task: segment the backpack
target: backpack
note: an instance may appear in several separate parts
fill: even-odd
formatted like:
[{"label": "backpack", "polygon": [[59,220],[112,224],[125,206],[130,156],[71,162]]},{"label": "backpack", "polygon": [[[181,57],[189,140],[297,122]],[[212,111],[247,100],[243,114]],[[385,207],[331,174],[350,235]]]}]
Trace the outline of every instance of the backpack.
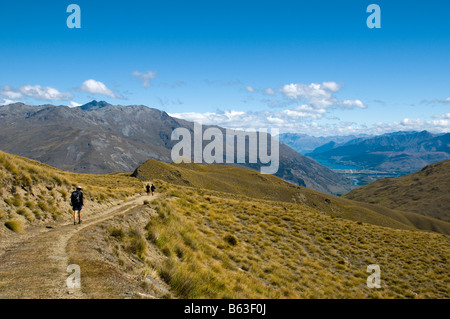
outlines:
[{"label": "backpack", "polygon": [[80,205],[82,200],[82,193],[79,191],[74,191],[71,196],[71,201],[72,205]]}]

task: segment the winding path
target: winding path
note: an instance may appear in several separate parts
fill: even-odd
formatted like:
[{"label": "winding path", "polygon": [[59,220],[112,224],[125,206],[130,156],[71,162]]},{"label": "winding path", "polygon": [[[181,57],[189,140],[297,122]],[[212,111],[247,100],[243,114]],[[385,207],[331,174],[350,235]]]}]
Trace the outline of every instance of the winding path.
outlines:
[{"label": "winding path", "polygon": [[67,246],[71,238],[85,229],[121,214],[125,214],[144,202],[144,200],[151,201],[159,198],[159,193],[152,196],[139,196],[119,206],[112,207],[85,220],[79,225],[68,224],[60,225],[50,229],[39,227],[15,243],[6,248],[0,256],[0,299],[35,298],[48,298],[52,299],[73,298],[90,298],[82,293],[81,289],[71,289],[67,287],[66,281],[70,274],[66,271],[69,264],[69,257],[67,251]]}]

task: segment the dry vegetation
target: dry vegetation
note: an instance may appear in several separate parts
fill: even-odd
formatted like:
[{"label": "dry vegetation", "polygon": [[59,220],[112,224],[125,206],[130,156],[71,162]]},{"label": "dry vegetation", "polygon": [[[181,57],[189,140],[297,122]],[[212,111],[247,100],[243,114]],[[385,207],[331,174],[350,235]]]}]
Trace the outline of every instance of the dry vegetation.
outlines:
[{"label": "dry vegetation", "polygon": [[382,179],[370,184],[352,191],[345,195],[346,198],[381,205],[386,207],[408,211],[450,222],[450,160],[432,164],[425,167],[416,173],[397,178],[389,179]]},{"label": "dry vegetation", "polygon": [[224,165],[174,164],[169,164],[152,160],[148,160],[135,171],[134,175],[143,180],[150,180],[159,179],[180,186],[190,186],[202,189],[206,189],[259,199],[292,203],[299,203],[312,209],[321,211],[329,215],[378,225],[403,229],[419,229],[438,232],[450,235],[450,223],[418,214],[391,209],[383,206],[370,204],[325,194],[307,188],[294,185],[272,175],[263,175],[258,172],[247,169]]},{"label": "dry vegetation", "polygon": [[119,199],[123,199],[141,190],[142,184],[135,179],[120,174],[98,175],[78,174],[61,171],[41,163],[5,153],[0,152],[0,235],[10,230],[21,233],[28,225],[58,221],[64,218],[70,220],[70,194],[78,184],[84,186],[84,192],[89,213],[95,207]]},{"label": "dry vegetation", "polygon": [[[117,292],[125,286],[132,290],[135,284],[141,292],[157,297],[176,298],[450,298],[449,275],[450,238],[446,235],[416,230],[417,224],[425,223],[425,219],[380,207],[326,195],[289,184],[270,176],[253,175],[252,171],[223,168],[215,171],[214,166],[197,168],[200,174],[183,170],[162,170],[161,174],[171,174],[160,181],[152,178],[161,197],[154,201],[147,201],[125,216],[119,216],[79,234],[70,243],[71,261],[83,267],[84,284],[91,296],[105,298],[118,297]],[[69,217],[68,196],[75,185],[83,184],[89,205],[101,205],[116,199],[123,199],[142,190],[142,182],[125,174],[95,175],[81,175],[64,172],[36,162],[0,152],[0,235],[24,231],[26,225],[57,220],[61,217]],[[381,266],[381,289],[369,289],[366,284],[367,268],[371,263]],[[216,185],[226,186],[223,192]],[[102,281],[105,287],[95,287]],[[265,192],[270,192],[270,201]]]},{"label": "dry vegetation", "polygon": [[[169,286],[175,297],[188,298],[446,298],[450,296],[448,276],[450,245],[448,236],[426,232],[394,229],[333,217],[299,204],[251,199],[229,194],[172,185],[159,181],[157,187],[166,194],[166,198],[146,205],[155,210],[153,215],[146,214],[148,223],[136,223],[133,230],[125,229],[119,223],[109,230],[108,243],[115,246],[116,257],[123,260],[123,252],[127,252],[144,263],[142,267]],[[381,289],[369,289],[365,283],[369,275],[366,271],[369,264],[378,264],[381,268]],[[155,246],[159,253],[155,259]]]}]

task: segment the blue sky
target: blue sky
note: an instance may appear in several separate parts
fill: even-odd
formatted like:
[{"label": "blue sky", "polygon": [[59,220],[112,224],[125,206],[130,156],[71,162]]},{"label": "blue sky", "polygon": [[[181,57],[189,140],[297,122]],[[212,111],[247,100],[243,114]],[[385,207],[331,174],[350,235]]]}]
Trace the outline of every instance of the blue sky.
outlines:
[{"label": "blue sky", "polygon": [[[278,128],[283,132],[296,132],[319,136],[385,132],[426,129],[436,132],[450,132],[450,2],[437,0],[418,1],[382,0],[300,1],[246,0],[208,1],[83,1],[19,1],[1,3],[0,36],[0,105],[18,101],[36,105],[49,103],[74,106],[95,99],[123,105],[142,104],[163,110],[174,116],[235,128]],[[66,7],[73,2],[81,7],[81,29],[68,29]],[[366,7],[373,2],[381,7],[381,29],[368,29]]]}]

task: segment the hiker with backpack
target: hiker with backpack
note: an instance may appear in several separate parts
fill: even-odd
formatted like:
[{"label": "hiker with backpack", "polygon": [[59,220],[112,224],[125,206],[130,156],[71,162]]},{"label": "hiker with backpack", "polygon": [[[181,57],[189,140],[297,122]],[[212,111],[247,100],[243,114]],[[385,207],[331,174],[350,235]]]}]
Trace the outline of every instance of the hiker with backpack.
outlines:
[{"label": "hiker with backpack", "polygon": [[71,196],[71,205],[73,209],[74,217],[74,225],[76,225],[76,216],[78,212],[78,220],[79,220],[78,224],[81,224],[82,220],[81,219],[81,211],[83,207],[83,198],[82,187],[78,186]]},{"label": "hiker with backpack", "polygon": [[151,194],[150,193],[151,188],[149,184],[148,185],[147,183],[146,188],[147,195]]},{"label": "hiker with backpack", "polygon": [[151,187],[152,197],[154,193],[154,192],[156,189],[156,188],[152,183]]}]

